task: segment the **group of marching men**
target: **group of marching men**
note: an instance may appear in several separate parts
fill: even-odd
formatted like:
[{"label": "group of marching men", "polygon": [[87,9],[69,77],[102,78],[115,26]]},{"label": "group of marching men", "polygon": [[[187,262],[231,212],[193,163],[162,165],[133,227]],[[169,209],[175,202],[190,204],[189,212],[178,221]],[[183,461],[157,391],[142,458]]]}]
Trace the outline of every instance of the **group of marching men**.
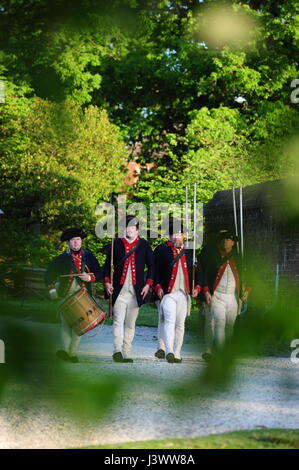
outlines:
[{"label": "group of marching men", "polygon": [[[249,289],[241,285],[241,271],[240,260],[235,250],[236,237],[230,230],[224,229],[218,233],[215,239],[203,248],[197,262],[197,269],[193,270],[193,250],[185,248],[183,228],[179,220],[171,218],[169,222],[169,239],[152,250],[149,242],[139,236],[139,220],[133,216],[126,216],[126,228],[122,238],[115,238],[113,249],[108,249],[106,261],[102,269],[93,253],[82,250],[82,241],[87,235],[79,228],[71,228],[62,233],[61,240],[67,243],[68,249],[52,261],[47,270],[45,281],[52,299],[69,297],[84,286],[92,296],[92,283],[103,281],[107,296],[112,296],[113,314],[113,361],[121,363],[132,363],[131,350],[139,309],[148,295],[153,294],[158,312],[158,349],[155,353],[156,358],[165,359],[169,363],[182,363],[181,352],[183,343],[186,317],[190,314],[191,297],[202,296],[205,319],[205,351],[202,356],[207,362],[211,359],[214,348],[221,347],[227,337],[232,334],[235,321],[242,301],[246,300]],[[61,359],[74,363],[79,362],[77,351],[80,339],[61,314],[61,330],[62,348],[55,354]],[[113,265],[113,279],[111,279],[111,265]],[[71,276],[77,272],[78,276]]]}]

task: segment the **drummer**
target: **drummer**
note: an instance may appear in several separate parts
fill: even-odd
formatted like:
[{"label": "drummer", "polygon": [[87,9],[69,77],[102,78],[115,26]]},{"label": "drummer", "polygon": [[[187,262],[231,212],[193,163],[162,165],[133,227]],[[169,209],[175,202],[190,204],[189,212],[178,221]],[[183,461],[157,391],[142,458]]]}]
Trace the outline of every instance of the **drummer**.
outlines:
[{"label": "drummer", "polygon": [[[81,228],[69,228],[62,233],[61,237],[61,241],[67,243],[69,249],[53,259],[48,268],[45,276],[45,280],[49,293],[50,299],[65,298],[75,293],[85,286],[89,294],[92,295],[92,283],[102,281],[102,270],[95,256],[91,253],[82,249],[82,240],[87,236]],[[67,324],[63,316],[60,314],[61,326],[61,334],[62,348],[56,352],[56,356],[62,360],[74,363],[78,363],[77,351],[81,336],[77,335],[73,329]]]}]

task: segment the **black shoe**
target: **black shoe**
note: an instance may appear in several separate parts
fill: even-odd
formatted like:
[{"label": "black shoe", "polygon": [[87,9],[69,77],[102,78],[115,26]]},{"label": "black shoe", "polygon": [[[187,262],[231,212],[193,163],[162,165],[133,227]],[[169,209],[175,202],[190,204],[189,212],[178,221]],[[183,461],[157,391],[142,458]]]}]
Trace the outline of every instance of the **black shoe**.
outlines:
[{"label": "black shoe", "polygon": [[70,356],[69,358],[70,362],[75,363],[79,363],[79,360],[77,356]]},{"label": "black shoe", "polygon": [[181,363],[182,362],[182,358],[178,359],[179,358],[174,358],[174,363]]},{"label": "black shoe", "polygon": [[113,357],[113,361],[116,362],[123,362],[123,357],[121,352],[117,352],[115,353],[114,353],[112,357]]},{"label": "black shoe", "polygon": [[210,362],[212,358],[212,354],[210,353],[203,353],[202,355],[202,359],[206,362]]},{"label": "black shoe", "polygon": [[58,357],[58,358],[68,362],[70,361],[70,357],[66,351],[62,350],[58,350],[56,353],[56,357]]},{"label": "black shoe", "polygon": [[118,352],[113,354],[113,360],[114,362],[125,363],[133,363],[133,359],[129,358],[123,358],[123,356],[121,352]]},{"label": "black shoe", "polygon": [[173,363],[175,362],[175,358],[173,353],[169,353],[166,355],[166,359],[168,363]]},{"label": "black shoe", "polygon": [[155,354],[155,358],[156,357],[160,359],[164,359],[165,357],[165,351],[161,349],[158,349]]}]

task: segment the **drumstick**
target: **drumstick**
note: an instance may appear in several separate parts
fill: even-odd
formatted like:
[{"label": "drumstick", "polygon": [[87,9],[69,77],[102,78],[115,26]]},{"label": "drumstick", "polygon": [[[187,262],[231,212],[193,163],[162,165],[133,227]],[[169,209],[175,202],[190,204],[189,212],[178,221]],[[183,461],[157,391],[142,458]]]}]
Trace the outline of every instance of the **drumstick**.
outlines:
[{"label": "drumstick", "polygon": [[76,274],[60,275],[60,277],[71,277],[80,276],[84,274],[94,275],[92,274],[95,274],[90,272],[90,273],[83,272],[85,273]]}]

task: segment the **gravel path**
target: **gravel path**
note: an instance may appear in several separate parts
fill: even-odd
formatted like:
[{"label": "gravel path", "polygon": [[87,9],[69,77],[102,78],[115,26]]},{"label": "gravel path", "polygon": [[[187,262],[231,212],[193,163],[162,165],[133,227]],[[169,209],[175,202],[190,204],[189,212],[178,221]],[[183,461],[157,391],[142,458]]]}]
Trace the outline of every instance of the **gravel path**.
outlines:
[{"label": "gravel path", "polygon": [[[212,397],[199,400],[195,395],[186,399],[185,405],[181,407],[166,393],[170,386],[179,386],[196,377],[205,367],[197,347],[187,334],[183,350],[184,363],[180,364],[169,364],[153,357],[156,347],[156,328],[137,327],[133,350],[135,362],[131,364],[116,364],[111,361],[112,345],[112,336],[111,327],[106,325],[97,337],[85,336],[82,340],[80,348],[80,364],[66,364],[66,368],[87,381],[100,373],[121,376],[125,372],[130,379],[120,393],[120,401],[107,416],[80,425],[55,405],[37,394],[38,389],[15,382],[8,385],[1,403],[0,418],[0,448],[61,448],[152,439],[183,437],[193,437],[235,430],[261,428],[299,428],[299,365],[293,364],[289,358],[277,357],[242,359],[236,372],[234,384],[230,390],[223,390]],[[39,325],[55,338],[58,345],[58,325]],[[16,407],[14,397],[24,396],[22,407]],[[31,323],[32,328],[38,328],[37,324]]]}]

